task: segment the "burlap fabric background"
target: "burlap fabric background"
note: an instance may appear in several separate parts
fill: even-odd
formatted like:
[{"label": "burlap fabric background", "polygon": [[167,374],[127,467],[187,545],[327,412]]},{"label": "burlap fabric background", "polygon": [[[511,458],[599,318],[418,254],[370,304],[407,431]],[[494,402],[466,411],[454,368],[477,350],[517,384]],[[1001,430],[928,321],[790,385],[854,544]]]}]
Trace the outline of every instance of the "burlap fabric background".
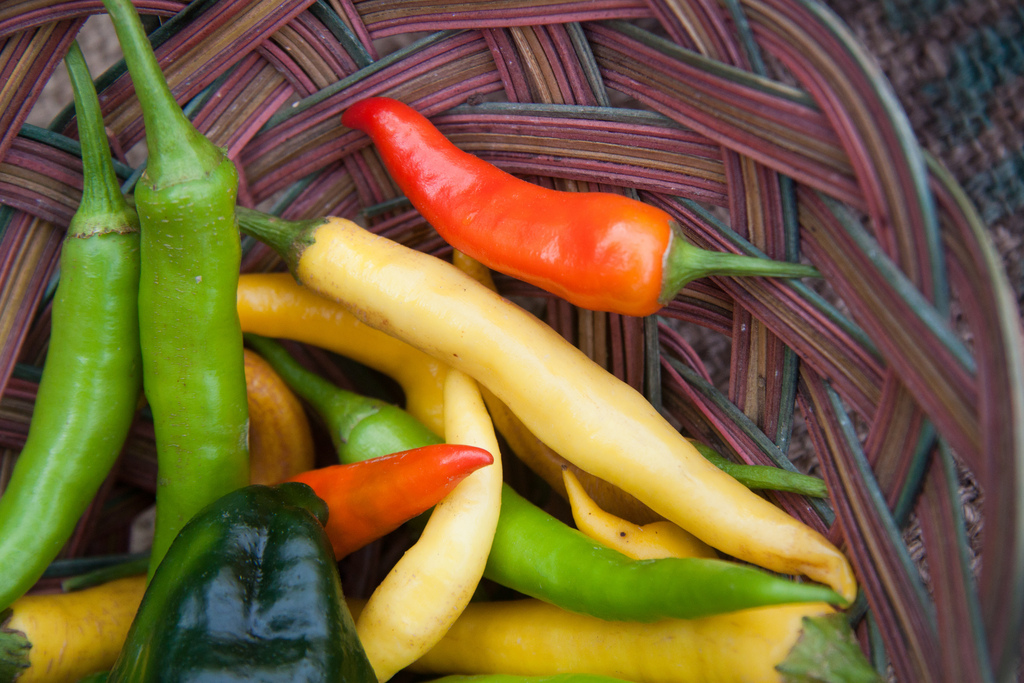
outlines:
[{"label": "burlap fabric background", "polygon": [[1024,5],[1018,0],[987,0],[980,2],[946,0],[832,0],[828,3],[847,23],[878,62],[892,84],[922,145],[945,163],[965,189],[990,227],[1004,259],[1019,302],[1024,302],[1024,66]]}]

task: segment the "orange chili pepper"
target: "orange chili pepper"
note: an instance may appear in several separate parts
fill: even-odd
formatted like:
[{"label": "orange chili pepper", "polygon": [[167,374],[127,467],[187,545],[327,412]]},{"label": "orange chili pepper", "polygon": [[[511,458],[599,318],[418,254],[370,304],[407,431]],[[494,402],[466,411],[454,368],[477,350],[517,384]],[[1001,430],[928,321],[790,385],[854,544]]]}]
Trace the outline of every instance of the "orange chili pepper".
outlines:
[{"label": "orange chili pepper", "polygon": [[368,133],[393,179],[413,205],[448,243],[493,269],[531,283],[584,308],[638,316],[654,314],[691,280],[710,275],[746,275],[789,277],[818,276],[818,271],[811,266],[701,249],[685,240],[677,220],[661,209],[619,194],[563,192],[530,184],[455,146],[422,115],[403,103],[384,97],[373,97],[354,103],[342,116],[343,125]]},{"label": "orange chili pepper", "polygon": [[391,532],[402,524],[434,506],[468,475],[480,468],[493,463],[493,457],[487,450],[472,446],[449,444],[434,444],[349,464],[341,464],[307,471],[294,476],[289,480],[305,483],[328,505],[329,515],[325,529],[338,559]]}]

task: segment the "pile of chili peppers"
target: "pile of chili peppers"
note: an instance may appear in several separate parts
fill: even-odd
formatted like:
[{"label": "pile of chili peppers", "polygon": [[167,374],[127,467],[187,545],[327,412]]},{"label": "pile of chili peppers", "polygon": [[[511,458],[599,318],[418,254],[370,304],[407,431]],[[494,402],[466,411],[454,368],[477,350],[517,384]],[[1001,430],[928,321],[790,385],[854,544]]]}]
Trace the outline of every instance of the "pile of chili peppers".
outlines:
[{"label": "pile of chili peppers", "polygon": [[[737,465],[680,435],[640,395],[599,367],[547,326],[495,293],[488,267],[529,281],[583,307],[638,315],[652,314],[690,280],[708,274],[811,277],[813,268],[696,250],[664,212],[618,195],[562,193],[531,186],[459,150],[409,106],[379,96],[358,102],[343,117],[344,125],[365,131],[407,197],[457,250],[453,264],[403,247],[338,217],[291,223],[236,206],[238,177],[233,162],[194,128],[174,102],[130,0],[105,0],[142,107],[150,158],[130,202],[117,186],[93,82],[76,45],[65,59],[74,89],[85,180],[82,200],[64,243],[49,349],[29,435],[0,507],[0,681],[386,681],[403,671],[452,683],[664,681],[878,680],[861,653],[844,613],[858,593],[851,568],[840,550],[754,492],[763,487],[826,496],[821,480],[791,472]],[[62,547],[117,456],[142,400],[152,413],[158,460],[155,534],[145,571],[73,592],[45,595],[30,590]],[[275,337],[327,349],[394,378],[404,393],[404,406],[344,389],[300,362]],[[366,601],[346,599],[338,570],[340,559],[401,528],[412,544]],[[544,512],[503,480],[502,458],[555,462],[556,487],[570,502],[574,526]],[[240,230],[278,250],[291,273],[239,275]],[[338,464],[315,468],[311,415],[329,436]],[[505,600],[486,599],[486,581],[503,588]],[[502,453],[499,433],[516,451]]]}]

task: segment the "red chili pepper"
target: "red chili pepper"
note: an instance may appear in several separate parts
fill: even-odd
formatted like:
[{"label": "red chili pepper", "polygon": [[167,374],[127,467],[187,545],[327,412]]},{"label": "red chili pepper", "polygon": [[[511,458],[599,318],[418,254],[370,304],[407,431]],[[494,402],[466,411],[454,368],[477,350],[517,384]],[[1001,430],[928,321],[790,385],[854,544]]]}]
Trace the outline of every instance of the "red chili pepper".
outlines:
[{"label": "red chili pepper", "polygon": [[312,470],[297,475],[288,480],[306,483],[328,504],[329,514],[325,529],[338,559],[391,532],[402,524],[434,506],[462,480],[477,469],[493,463],[493,456],[487,451],[478,447],[450,444],[434,444],[349,464],[340,464]]},{"label": "red chili pepper", "polygon": [[424,117],[405,104],[389,98],[373,97],[355,103],[342,115],[342,124],[369,134],[390,174],[412,204],[451,245],[495,270],[522,279],[585,308],[638,316],[654,314],[691,280],[710,275],[748,275],[790,277],[817,276],[817,270],[806,265],[701,249],[686,241],[677,222],[667,212],[634,199],[611,193],[582,193],[551,190],[523,181],[456,147]]}]

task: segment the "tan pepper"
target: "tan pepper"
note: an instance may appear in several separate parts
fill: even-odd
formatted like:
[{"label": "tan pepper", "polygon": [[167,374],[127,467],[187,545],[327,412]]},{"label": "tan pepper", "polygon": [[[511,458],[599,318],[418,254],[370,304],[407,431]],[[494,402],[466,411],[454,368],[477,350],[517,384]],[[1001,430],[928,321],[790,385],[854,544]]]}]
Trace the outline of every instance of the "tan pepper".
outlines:
[{"label": "tan pepper", "polygon": [[578,529],[591,538],[633,559],[654,559],[670,557],[694,557],[717,558],[718,554],[712,548],[677,525],[666,520],[655,521],[641,526],[618,517],[602,509],[591,499],[574,473],[566,468],[563,475],[574,521]]},{"label": "tan pepper", "polygon": [[301,403],[284,381],[262,357],[248,349],[244,349],[244,360],[249,416],[250,483],[268,485],[277,484],[295,475],[313,468],[315,459],[314,442],[308,418]]}]

